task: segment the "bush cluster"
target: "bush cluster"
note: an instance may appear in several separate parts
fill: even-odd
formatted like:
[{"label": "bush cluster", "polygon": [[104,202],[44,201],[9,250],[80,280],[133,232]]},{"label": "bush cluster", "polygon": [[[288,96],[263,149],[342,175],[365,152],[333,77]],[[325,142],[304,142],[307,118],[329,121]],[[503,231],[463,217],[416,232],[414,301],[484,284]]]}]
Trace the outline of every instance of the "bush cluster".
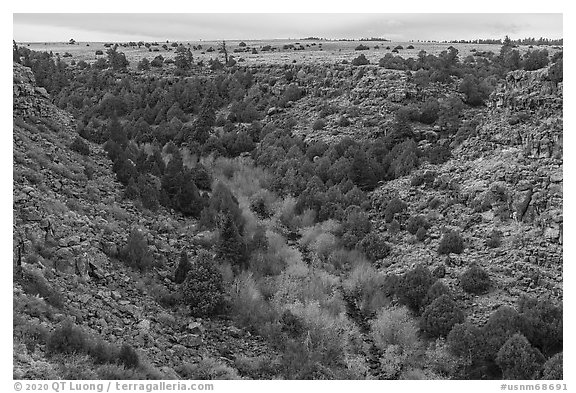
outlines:
[{"label": "bush cluster", "polygon": [[463,240],[461,236],[458,232],[452,230],[447,232],[442,236],[438,250],[438,254],[445,254],[447,255],[451,253],[460,254],[464,251],[464,244]]},{"label": "bush cluster", "polygon": [[181,287],[184,301],[188,306],[192,315],[202,317],[213,315],[221,311],[223,304],[223,296],[224,292],[222,274],[215,264],[212,256],[207,251],[201,250],[193,262]]},{"label": "bush cluster", "polygon": [[461,275],[460,280],[460,284],[465,292],[476,294],[481,294],[486,292],[490,288],[491,282],[490,277],[486,271],[478,265],[475,264],[470,267]]},{"label": "bush cluster", "polygon": [[153,257],[148,248],[148,244],[141,230],[135,228],[130,232],[127,243],[121,251],[120,254],[121,259],[129,266],[144,271],[150,269],[154,262]]}]

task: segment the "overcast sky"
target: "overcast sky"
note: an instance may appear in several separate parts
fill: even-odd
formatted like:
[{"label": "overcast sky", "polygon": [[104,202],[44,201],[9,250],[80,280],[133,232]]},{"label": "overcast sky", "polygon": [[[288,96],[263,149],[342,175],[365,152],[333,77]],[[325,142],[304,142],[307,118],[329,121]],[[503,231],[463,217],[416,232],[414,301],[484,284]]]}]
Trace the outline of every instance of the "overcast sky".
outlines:
[{"label": "overcast sky", "polygon": [[290,14],[286,13],[268,14],[99,14],[92,13],[76,14],[21,14],[13,14],[13,33],[15,41],[26,42],[68,41],[71,37],[78,41],[190,40],[241,39],[301,38],[309,36],[317,36],[327,38],[347,38],[382,37],[394,40],[441,40],[487,38],[503,38],[506,34],[513,38],[535,37],[562,38],[562,14],[350,14]]}]

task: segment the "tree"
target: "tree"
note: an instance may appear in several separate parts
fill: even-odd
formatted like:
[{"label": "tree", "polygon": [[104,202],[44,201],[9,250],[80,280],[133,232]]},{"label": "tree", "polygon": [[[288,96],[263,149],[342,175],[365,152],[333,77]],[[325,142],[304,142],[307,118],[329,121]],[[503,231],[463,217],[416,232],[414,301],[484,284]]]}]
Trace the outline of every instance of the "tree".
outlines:
[{"label": "tree", "polygon": [[506,341],[515,334],[523,331],[525,326],[524,322],[516,310],[507,306],[502,306],[491,314],[487,322],[482,328],[482,338],[483,344],[481,348],[484,357],[489,360],[494,360],[499,350]]},{"label": "tree", "polygon": [[185,170],[178,178],[179,187],[174,199],[176,208],[186,216],[198,217],[203,208],[203,201],[195,184],[190,171]]},{"label": "tree", "polygon": [[543,380],[563,380],[563,353],[558,353],[545,362],[542,377]]},{"label": "tree", "polygon": [[562,350],[563,346],[563,311],[561,306],[555,304],[549,299],[540,299],[523,296],[518,303],[518,311],[523,319],[525,324],[523,333],[530,342],[545,355],[549,356]]},{"label": "tree", "polygon": [[210,201],[210,209],[218,215],[216,221],[218,226],[222,226],[227,218],[231,218],[240,234],[242,233],[244,228],[244,219],[240,210],[237,198],[232,193],[228,187],[221,182],[218,182],[215,186]]},{"label": "tree", "polygon": [[230,215],[226,215],[224,222],[220,231],[220,234],[218,242],[216,246],[216,254],[218,259],[229,262],[233,266],[240,269],[246,267],[247,259],[246,245],[239,233],[233,218]]},{"label": "tree", "polygon": [[128,139],[125,131],[123,127],[118,118],[114,111],[114,113],[108,124],[107,128],[109,139],[115,142],[123,149],[125,149],[128,143]]},{"label": "tree", "polygon": [[425,309],[423,315],[422,313],[421,325],[422,330],[432,337],[446,337],[453,327],[455,325],[464,321],[464,315],[462,311],[455,302],[451,299],[449,295],[442,295],[436,299],[429,305]]},{"label": "tree", "polygon": [[451,230],[444,234],[440,242],[438,250],[438,254],[447,254],[447,255],[451,253],[460,254],[464,251],[464,244],[462,238],[459,233]]},{"label": "tree", "polygon": [[478,80],[475,76],[468,74],[463,79],[459,87],[459,91],[465,95],[465,101],[468,105],[473,106],[481,106],[488,97],[490,92],[486,85]]},{"label": "tree", "polygon": [[531,71],[546,67],[549,63],[549,55],[547,49],[537,50],[529,51],[523,55],[523,68],[528,71]]},{"label": "tree", "polygon": [[137,268],[142,271],[146,270],[152,266],[153,261],[152,256],[149,251],[147,242],[142,232],[138,229],[134,228],[130,233],[127,243],[121,252],[121,256],[127,265]]},{"label": "tree", "polygon": [[186,278],[188,273],[191,269],[191,264],[188,258],[188,255],[184,249],[181,253],[179,263],[177,268],[175,272],[174,281],[176,284],[180,284],[184,282]]},{"label": "tree", "polygon": [[460,284],[465,292],[476,294],[481,294],[485,292],[489,289],[491,282],[490,277],[486,271],[476,264],[474,264],[466,270],[460,277]]},{"label": "tree", "polygon": [[371,164],[366,154],[364,149],[360,147],[356,151],[354,155],[350,169],[350,178],[357,186],[361,188],[363,187],[372,188],[376,185],[377,179],[376,174],[373,169]]},{"label": "tree", "polygon": [[177,69],[181,71],[187,71],[191,69],[193,64],[193,56],[189,48],[185,48],[184,46],[179,46],[176,51],[177,53],[174,59],[174,63]]},{"label": "tree", "polygon": [[113,47],[108,49],[106,53],[107,53],[108,62],[109,66],[116,70],[125,70],[129,63],[124,53],[116,51],[118,50],[118,44]]},{"label": "tree", "polygon": [[439,114],[440,106],[437,100],[432,98],[427,100],[420,109],[420,114],[419,121],[425,124],[433,124],[438,118]]},{"label": "tree", "polygon": [[189,307],[192,315],[198,317],[212,316],[219,311],[223,304],[223,298],[224,292],[222,276],[211,255],[206,250],[201,250],[193,262],[184,282],[181,287],[184,301]]},{"label": "tree", "polygon": [[226,41],[224,40],[219,44],[218,48],[221,54],[222,53],[223,53],[225,58],[225,64],[227,65],[229,62],[228,52],[227,50]]},{"label": "tree", "polygon": [[429,289],[423,304],[427,306],[431,304],[435,300],[440,297],[444,295],[450,295],[450,290],[443,281],[437,280]]},{"label": "tree", "polygon": [[352,60],[352,65],[357,66],[365,65],[369,64],[369,60],[366,58],[364,54],[360,54],[360,55]]},{"label": "tree", "polygon": [[457,356],[469,359],[470,362],[479,357],[481,351],[482,343],[481,329],[469,322],[465,322],[463,323],[454,325],[447,337],[447,341],[448,347],[451,353]]},{"label": "tree", "polygon": [[417,265],[416,267],[403,275],[399,283],[397,290],[397,294],[401,302],[411,308],[413,311],[418,312],[422,306],[429,289],[435,280],[428,268],[422,265]]},{"label": "tree", "polygon": [[159,197],[159,193],[156,186],[150,176],[151,175],[141,174],[138,178],[137,186],[140,199],[143,207],[152,211],[156,211],[158,207],[159,203],[158,201]]},{"label": "tree", "polygon": [[521,379],[523,380],[538,379],[541,370],[545,360],[543,355],[537,349],[533,348],[525,337],[521,334],[515,334],[507,340],[497,353],[496,362],[503,372],[503,379]]},{"label": "tree", "polygon": [[358,245],[360,249],[370,261],[376,261],[382,259],[386,257],[390,254],[391,248],[389,244],[385,242],[384,237],[380,235],[375,231],[371,231],[362,239]]},{"label": "tree", "polygon": [[181,172],[182,174],[183,168],[182,157],[179,151],[176,151],[172,156],[170,160],[167,165],[161,180],[162,188],[166,191],[168,195],[172,198],[176,195],[180,188]]},{"label": "tree", "polygon": [[145,71],[150,69],[150,61],[145,57],[139,62],[137,66],[138,70]]}]

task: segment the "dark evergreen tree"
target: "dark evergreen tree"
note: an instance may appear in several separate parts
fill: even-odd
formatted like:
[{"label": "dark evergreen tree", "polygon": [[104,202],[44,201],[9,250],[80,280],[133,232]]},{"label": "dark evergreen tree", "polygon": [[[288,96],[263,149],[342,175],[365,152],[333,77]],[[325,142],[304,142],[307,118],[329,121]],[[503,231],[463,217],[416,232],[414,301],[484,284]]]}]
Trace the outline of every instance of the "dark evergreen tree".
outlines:
[{"label": "dark evergreen tree", "polygon": [[432,337],[446,337],[453,327],[455,325],[464,321],[464,315],[462,311],[449,295],[445,294],[437,298],[425,308],[421,321],[421,327],[423,331]]},{"label": "dark evergreen tree", "polygon": [[536,349],[532,347],[526,338],[520,334],[515,334],[507,340],[497,353],[496,362],[502,370],[504,379],[519,379],[524,380],[539,379],[540,373],[545,360],[544,356]]},{"label": "dark evergreen tree", "polygon": [[242,269],[246,267],[247,259],[247,253],[246,246],[243,239],[240,235],[234,220],[230,215],[226,215],[222,226],[220,230],[220,234],[218,242],[216,246],[216,255],[219,260],[229,262],[233,266],[239,269]]},{"label": "dark evergreen tree", "polygon": [[175,283],[180,284],[184,282],[186,278],[188,273],[192,267],[187,254],[185,250],[184,249],[181,253],[179,263],[177,268],[175,272],[174,281]]}]

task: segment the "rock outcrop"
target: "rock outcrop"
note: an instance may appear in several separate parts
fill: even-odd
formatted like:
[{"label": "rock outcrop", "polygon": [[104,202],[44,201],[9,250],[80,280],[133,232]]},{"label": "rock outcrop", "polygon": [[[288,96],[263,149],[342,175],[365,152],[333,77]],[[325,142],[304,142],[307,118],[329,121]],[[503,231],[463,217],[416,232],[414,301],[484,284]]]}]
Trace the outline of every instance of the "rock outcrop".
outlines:
[{"label": "rock outcrop", "polygon": [[[386,269],[391,272],[402,273],[411,267],[413,261],[425,262],[430,268],[443,267],[446,271],[445,279],[468,307],[469,318],[476,321],[484,321],[495,307],[505,304],[514,304],[521,295],[547,296],[562,299],[563,183],[562,166],[562,85],[556,86],[549,80],[547,69],[530,72],[518,71],[510,73],[503,84],[492,94],[489,105],[475,134],[469,137],[453,150],[451,160],[441,165],[427,164],[418,171],[435,180],[419,186],[412,186],[409,178],[401,178],[388,183],[372,193],[375,207],[382,205],[394,194],[407,203],[410,209],[399,219],[402,224],[408,217],[419,214],[425,215],[432,224],[426,240],[419,242],[405,231],[390,232],[390,226],[377,215],[375,221],[395,245],[392,257]],[[459,285],[459,275],[474,262],[489,271],[495,285],[487,295],[475,296],[464,293]],[[444,229],[456,229],[465,239],[466,249],[461,255],[440,256],[436,251]],[[502,234],[501,246],[488,248],[486,242],[495,230]]]}]

